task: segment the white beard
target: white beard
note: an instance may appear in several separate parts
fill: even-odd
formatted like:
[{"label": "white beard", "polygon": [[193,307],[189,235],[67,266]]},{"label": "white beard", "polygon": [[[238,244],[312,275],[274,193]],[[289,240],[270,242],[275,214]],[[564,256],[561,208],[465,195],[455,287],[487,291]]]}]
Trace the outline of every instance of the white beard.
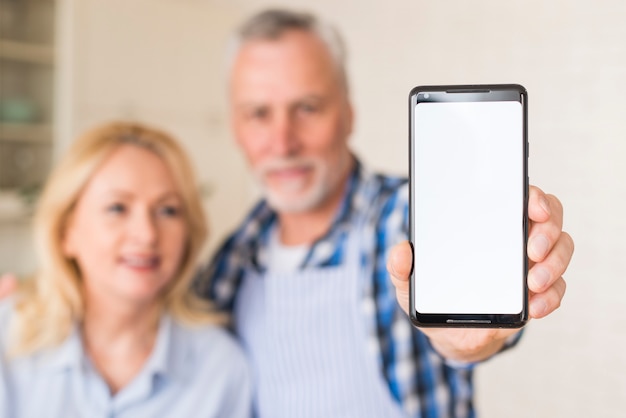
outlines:
[{"label": "white beard", "polygon": [[[336,170],[331,170],[327,161],[317,158],[292,157],[275,159],[264,163],[255,170],[256,177],[259,182],[268,203],[276,212],[287,213],[297,213],[311,210],[322,204],[340,180],[345,164],[343,163]],[[299,167],[312,168],[313,177],[311,182],[301,179],[287,180],[281,181],[280,187],[270,187],[264,180],[267,174],[272,170],[292,168]]]}]

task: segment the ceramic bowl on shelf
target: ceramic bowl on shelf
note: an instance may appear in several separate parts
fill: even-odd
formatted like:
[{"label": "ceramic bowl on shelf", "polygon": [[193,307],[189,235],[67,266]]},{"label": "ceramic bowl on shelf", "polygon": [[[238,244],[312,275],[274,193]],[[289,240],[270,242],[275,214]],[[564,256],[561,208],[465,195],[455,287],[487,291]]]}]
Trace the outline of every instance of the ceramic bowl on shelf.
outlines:
[{"label": "ceramic bowl on shelf", "polygon": [[22,219],[28,216],[28,210],[23,199],[17,191],[9,190],[0,191],[0,222]]},{"label": "ceramic bowl on shelf", "polygon": [[0,122],[13,123],[31,123],[36,121],[37,117],[37,109],[35,104],[30,100],[23,98],[19,98],[5,98],[0,101]]}]

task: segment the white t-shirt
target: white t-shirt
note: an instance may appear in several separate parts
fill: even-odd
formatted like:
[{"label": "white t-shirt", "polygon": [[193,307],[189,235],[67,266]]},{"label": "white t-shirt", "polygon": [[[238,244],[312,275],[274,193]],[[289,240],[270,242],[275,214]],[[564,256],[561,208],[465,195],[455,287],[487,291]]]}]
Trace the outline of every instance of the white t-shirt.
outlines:
[{"label": "white t-shirt", "polygon": [[274,224],[270,232],[269,241],[267,249],[267,271],[274,273],[287,273],[296,271],[304,261],[307,254],[310,248],[309,244],[289,246],[283,245],[280,240],[278,225]]}]

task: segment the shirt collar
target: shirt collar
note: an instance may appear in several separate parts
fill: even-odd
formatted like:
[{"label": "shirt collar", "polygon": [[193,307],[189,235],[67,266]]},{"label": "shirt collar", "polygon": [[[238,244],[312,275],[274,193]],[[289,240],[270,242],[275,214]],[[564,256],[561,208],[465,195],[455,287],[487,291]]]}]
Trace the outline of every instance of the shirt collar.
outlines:
[{"label": "shirt collar", "polygon": [[[183,379],[186,373],[185,360],[186,355],[185,348],[181,345],[177,347],[174,343],[175,337],[174,321],[169,314],[163,314],[160,319],[156,340],[153,350],[141,372],[141,373],[152,377],[156,376],[175,379]],[[56,371],[80,368],[86,366],[88,360],[85,352],[79,327],[76,323],[72,328],[69,336],[58,346],[44,351],[38,355],[37,366],[45,370]]]},{"label": "shirt collar", "polygon": [[151,375],[173,380],[185,380],[193,364],[193,360],[191,356],[193,353],[188,344],[183,344],[187,339],[181,334],[182,329],[168,313],[162,315],[159,326],[159,330],[154,349],[146,365],[146,371]]},{"label": "shirt collar", "polygon": [[160,320],[158,332],[153,350],[141,372],[153,376],[157,376],[167,378],[175,378],[178,374],[183,372],[179,368],[180,357],[175,349],[173,342],[173,319],[167,314],[163,314]]},{"label": "shirt collar", "polygon": [[36,363],[38,368],[43,370],[56,371],[78,368],[82,366],[85,358],[85,353],[78,327],[75,323],[71,328],[69,335],[58,347],[49,348],[37,354],[37,358]]}]

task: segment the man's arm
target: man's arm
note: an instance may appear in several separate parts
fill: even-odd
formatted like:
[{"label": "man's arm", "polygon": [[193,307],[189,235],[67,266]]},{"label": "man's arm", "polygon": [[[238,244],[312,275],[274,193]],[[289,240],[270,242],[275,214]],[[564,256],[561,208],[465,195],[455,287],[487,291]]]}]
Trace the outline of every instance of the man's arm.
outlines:
[{"label": "man's arm", "polygon": [[[529,234],[527,253],[530,267],[528,274],[529,302],[529,317],[538,319],[547,316],[559,307],[567,285],[562,277],[571,259],[574,249],[574,244],[570,235],[562,231],[563,209],[559,200],[554,195],[547,195],[538,188],[531,185],[529,199],[528,212],[531,223]],[[485,329],[421,328],[422,332],[428,336],[433,346],[441,355],[450,360],[465,362],[477,362],[487,358],[501,350],[508,338],[518,331],[514,329]],[[413,257],[410,245],[406,241],[392,248],[387,261],[387,269],[395,286],[398,303],[407,314],[409,310],[409,279]]]}]

